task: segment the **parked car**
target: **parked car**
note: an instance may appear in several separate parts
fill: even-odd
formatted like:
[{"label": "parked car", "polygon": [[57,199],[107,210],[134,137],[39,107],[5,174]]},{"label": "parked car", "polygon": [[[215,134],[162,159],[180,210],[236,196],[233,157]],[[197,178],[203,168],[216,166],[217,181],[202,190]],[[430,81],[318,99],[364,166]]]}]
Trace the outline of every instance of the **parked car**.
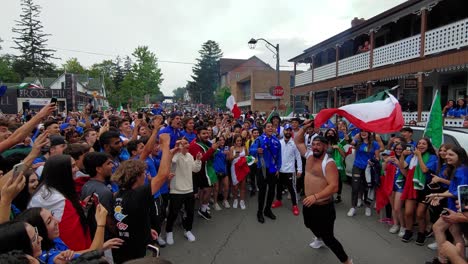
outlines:
[{"label": "parked car", "polygon": [[[443,132],[444,138],[444,143],[451,144],[462,147],[467,151],[468,141],[468,129],[464,128],[444,128]],[[351,153],[345,157],[346,170],[346,174],[351,177],[352,175],[352,168],[354,161],[355,157],[354,148]],[[415,126],[410,126],[413,130],[413,139],[416,140],[422,138],[424,131],[425,127]],[[392,136],[392,134],[399,135],[399,131],[398,133],[381,134],[381,137],[385,144]],[[348,151],[351,145],[345,145],[345,151]]]}]

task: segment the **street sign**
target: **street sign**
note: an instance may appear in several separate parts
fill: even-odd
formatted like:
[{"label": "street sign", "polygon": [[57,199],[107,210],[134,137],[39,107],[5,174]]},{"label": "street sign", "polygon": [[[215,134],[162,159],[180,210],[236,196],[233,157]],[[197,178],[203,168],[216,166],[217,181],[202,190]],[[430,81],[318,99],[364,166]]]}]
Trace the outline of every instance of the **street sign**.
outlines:
[{"label": "street sign", "polygon": [[284,94],[284,90],[282,86],[276,86],[273,90],[273,95],[276,96],[283,96]]}]

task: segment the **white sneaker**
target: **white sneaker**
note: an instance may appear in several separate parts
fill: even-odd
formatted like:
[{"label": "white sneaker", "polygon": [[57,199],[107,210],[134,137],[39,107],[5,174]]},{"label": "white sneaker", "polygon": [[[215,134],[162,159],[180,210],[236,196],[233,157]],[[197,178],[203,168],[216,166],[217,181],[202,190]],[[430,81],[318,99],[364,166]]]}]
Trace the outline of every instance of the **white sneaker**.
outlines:
[{"label": "white sneaker", "polygon": [[233,207],[235,209],[239,208],[238,207],[238,199],[234,199],[233,204],[232,208]]},{"label": "white sneaker", "polygon": [[226,200],[223,201],[223,206],[227,209],[231,207],[228,201]]},{"label": "white sneaker", "polygon": [[399,231],[398,235],[400,238],[403,237],[406,231],[406,228],[402,227],[400,227],[400,231]]},{"label": "white sneaker", "polygon": [[437,242],[433,242],[433,243],[427,245],[428,248],[435,251],[439,248],[438,247]]},{"label": "white sneaker", "polygon": [[214,210],[218,211],[222,210],[221,206],[217,203],[215,203],[214,206]]},{"label": "white sneaker", "polygon": [[365,215],[369,217],[370,216],[372,215],[372,211],[370,207],[366,207],[365,211]]},{"label": "white sneaker", "polygon": [[355,215],[356,213],[356,209],[354,208],[350,208],[350,209],[347,214],[347,216],[351,217]]},{"label": "white sneaker", "polygon": [[324,246],[325,245],[322,239],[318,238],[315,238],[313,242],[309,244],[310,247],[316,249],[318,249]]},{"label": "white sneaker", "polygon": [[160,244],[158,245],[162,247],[166,245],[166,241],[160,236],[158,236],[157,241],[157,243]]},{"label": "white sneaker", "polygon": [[241,209],[244,210],[246,209],[246,206],[244,200],[240,200],[240,203],[239,204]]},{"label": "white sneaker", "polygon": [[395,234],[400,230],[400,226],[398,225],[393,225],[389,230],[390,233]]},{"label": "white sneaker", "polygon": [[173,233],[174,232],[167,232],[166,237],[166,242],[168,245],[172,245],[174,244]]},{"label": "white sneaker", "polygon": [[357,207],[359,208],[363,206],[362,205],[363,203],[361,198],[359,198],[357,203]]},{"label": "white sneaker", "polygon": [[194,242],[196,239],[194,235],[193,235],[191,231],[186,231],[185,233],[184,231],[184,236],[186,237],[189,242]]}]

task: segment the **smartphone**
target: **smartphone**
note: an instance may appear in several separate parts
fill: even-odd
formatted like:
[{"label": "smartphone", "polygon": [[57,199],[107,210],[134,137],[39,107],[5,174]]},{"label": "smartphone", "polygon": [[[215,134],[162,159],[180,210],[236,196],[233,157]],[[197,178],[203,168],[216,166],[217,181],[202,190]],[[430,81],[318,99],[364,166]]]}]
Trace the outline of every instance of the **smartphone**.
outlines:
[{"label": "smartphone", "polygon": [[468,206],[468,185],[460,185],[457,187],[458,191],[458,200],[460,207],[460,211],[463,212],[468,211],[465,207]]},{"label": "smartphone", "polygon": [[147,250],[151,252],[152,253],[152,257],[158,258],[159,256],[159,248],[153,245],[149,244],[147,246]]},{"label": "smartphone", "polygon": [[427,185],[430,190],[436,190],[440,189],[440,185],[437,183],[431,183],[427,184]]},{"label": "smartphone", "polygon": [[411,151],[411,147],[409,146],[407,147],[406,148],[407,151]]},{"label": "smartphone", "polygon": [[13,170],[13,179],[15,179],[19,176],[20,172],[22,172],[23,171],[25,167],[24,163],[20,162],[22,163],[17,163],[19,164],[14,165]]},{"label": "smartphone", "polygon": [[51,103],[56,105],[57,103],[57,98],[53,97],[52,96],[50,104]]}]

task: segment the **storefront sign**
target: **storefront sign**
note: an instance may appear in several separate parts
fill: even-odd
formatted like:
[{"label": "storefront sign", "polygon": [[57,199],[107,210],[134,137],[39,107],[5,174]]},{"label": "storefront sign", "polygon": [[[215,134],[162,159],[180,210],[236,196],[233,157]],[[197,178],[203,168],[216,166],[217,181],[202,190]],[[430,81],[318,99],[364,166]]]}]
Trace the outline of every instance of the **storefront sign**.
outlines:
[{"label": "storefront sign", "polygon": [[24,89],[22,90],[18,90],[18,98],[53,98],[51,97],[60,98],[65,98],[65,90],[59,89]]},{"label": "storefront sign", "polygon": [[255,93],[254,96],[255,99],[262,100],[277,100],[281,99],[281,96],[274,96],[269,93]]},{"label": "storefront sign", "polygon": [[405,79],[405,88],[408,89],[416,89],[417,87],[417,79],[415,78],[411,79]]},{"label": "storefront sign", "polygon": [[30,105],[41,106],[48,105],[46,104],[50,103],[50,101],[49,99],[30,99],[29,101]]}]

